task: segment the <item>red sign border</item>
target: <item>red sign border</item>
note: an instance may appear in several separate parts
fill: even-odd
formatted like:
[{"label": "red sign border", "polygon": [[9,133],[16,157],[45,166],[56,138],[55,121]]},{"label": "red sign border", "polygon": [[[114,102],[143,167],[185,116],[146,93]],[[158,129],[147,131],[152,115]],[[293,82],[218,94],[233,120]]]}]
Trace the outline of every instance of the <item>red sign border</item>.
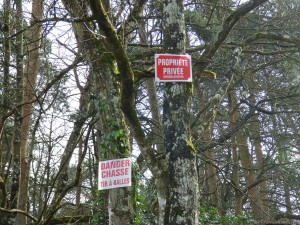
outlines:
[{"label": "red sign border", "polygon": [[[185,54],[187,55],[171,54],[155,54],[155,81],[158,82],[191,82],[193,81],[192,76],[192,64],[191,55]],[[179,80],[173,79],[175,80],[168,80],[170,79],[164,80],[165,79],[161,80],[157,75],[157,58],[161,56],[176,56],[181,57],[183,56],[188,58],[190,63],[190,77],[186,80]]]}]

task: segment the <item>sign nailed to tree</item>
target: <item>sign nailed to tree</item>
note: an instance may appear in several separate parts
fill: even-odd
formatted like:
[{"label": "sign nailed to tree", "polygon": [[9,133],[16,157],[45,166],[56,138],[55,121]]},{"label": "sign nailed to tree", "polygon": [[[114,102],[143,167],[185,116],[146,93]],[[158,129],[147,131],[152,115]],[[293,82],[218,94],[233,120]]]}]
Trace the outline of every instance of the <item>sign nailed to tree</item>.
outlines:
[{"label": "sign nailed to tree", "polygon": [[191,60],[191,56],[189,55],[184,55],[162,54],[155,54],[155,77],[156,81],[163,82],[172,82],[176,81],[185,82],[192,82],[192,75]]},{"label": "sign nailed to tree", "polygon": [[121,158],[123,159],[119,159],[103,161],[99,162],[98,186],[98,190],[101,190],[115,188],[129,186],[131,186],[131,158]]}]

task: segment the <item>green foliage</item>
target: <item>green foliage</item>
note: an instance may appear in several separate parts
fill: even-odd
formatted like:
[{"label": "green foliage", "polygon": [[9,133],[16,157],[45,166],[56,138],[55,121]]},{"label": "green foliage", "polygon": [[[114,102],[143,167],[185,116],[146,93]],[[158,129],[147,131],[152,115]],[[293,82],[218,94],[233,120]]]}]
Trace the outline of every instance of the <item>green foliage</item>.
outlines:
[{"label": "green foliage", "polygon": [[[141,200],[145,199],[140,197],[142,196],[139,192],[140,184],[139,186],[139,181],[140,179],[137,173],[135,172],[133,172],[132,175],[132,179],[133,183],[132,188],[132,204],[135,210],[134,211],[133,220],[135,225],[141,224],[142,218],[142,211],[140,210],[141,208],[139,207]],[[133,171],[135,171],[134,169]]]},{"label": "green foliage", "polygon": [[133,172],[132,177],[133,181],[131,194],[132,200],[132,205],[134,209],[133,220],[133,225],[137,225],[156,224],[156,220],[158,216],[158,212],[156,207],[157,201],[156,203],[157,198],[153,178],[147,179],[144,176],[144,175],[137,172],[138,165],[134,163],[133,168]]},{"label": "green foliage", "polygon": [[94,206],[96,210],[94,210],[93,218],[90,224],[92,225],[105,224],[105,220],[106,222],[107,220],[106,206],[104,198],[104,192],[102,191],[98,191],[97,189],[96,194],[96,198],[93,202]]},{"label": "green foliage", "polygon": [[200,225],[229,225],[227,224],[236,225],[249,225],[253,224],[253,220],[252,220],[250,215],[248,214],[231,215],[227,216],[220,216],[220,215],[217,208],[208,206],[204,206],[200,207],[200,216],[199,221]]},{"label": "green foliage", "polygon": [[[100,152],[105,153],[109,152],[114,154],[118,153],[122,153],[124,158],[129,156],[129,151],[128,136],[126,130],[120,128],[119,123],[117,118],[112,118],[110,117],[103,120],[105,130],[101,135]],[[99,109],[100,113],[100,117],[104,117],[105,115],[110,113],[110,106],[108,102],[106,101],[100,101],[98,104]]]},{"label": "green foliage", "polygon": [[109,106],[107,101],[100,101],[98,105],[99,105],[99,108],[100,112],[104,112],[108,111]]},{"label": "green foliage", "polygon": [[203,41],[208,42],[212,41],[214,37],[220,28],[215,24],[209,24],[209,21],[200,14],[199,12],[195,11],[188,11],[188,10],[184,12],[185,16],[186,24],[190,26],[191,31],[195,32],[197,36],[201,38]]},{"label": "green foliage", "polygon": [[293,189],[297,189],[300,187],[298,182],[300,173],[299,172],[300,166],[300,162],[298,154],[295,154],[295,152],[292,147],[288,147],[286,148],[277,148],[276,150],[277,154],[276,159],[277,163],[281,165],[277,170],[282,176],[282,178],[285,184],[290,184],[292,190]]},{"label": "green foliage", "polygon": [[118,129],[120,130],[116,130],[102,134],[102,140],[100,144],[100,146],[103,151],[107,151],[108,150],[112,153],[116,153],[120,151],[120,149],[123,149],[125,154],[124,157],[128,157],[126,153],[129,147],[128,143],[127,142],[127,137],[128,139],[126,132],[125,133],[123,129]]}]

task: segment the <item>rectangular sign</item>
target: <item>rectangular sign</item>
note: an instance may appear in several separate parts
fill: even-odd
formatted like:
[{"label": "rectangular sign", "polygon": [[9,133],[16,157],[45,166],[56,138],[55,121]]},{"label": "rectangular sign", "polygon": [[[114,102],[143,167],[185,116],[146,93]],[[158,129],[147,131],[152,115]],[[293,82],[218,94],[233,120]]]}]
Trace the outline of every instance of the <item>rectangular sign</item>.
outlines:
[{"label": "rectangular sign", "polygon": [[164,54],[155,54],[155,80],[161,82],[192,82],[192,75],[191,56],[189,55],[184,55]]},{"label": "rectangular sign", "polygon": [[98,186],[98,190],[110,189],[115,188],[122,187],[131,186],[131,158],[124,158],[120,159],[117,159],[104,161],[100,161],[99,163]]}]

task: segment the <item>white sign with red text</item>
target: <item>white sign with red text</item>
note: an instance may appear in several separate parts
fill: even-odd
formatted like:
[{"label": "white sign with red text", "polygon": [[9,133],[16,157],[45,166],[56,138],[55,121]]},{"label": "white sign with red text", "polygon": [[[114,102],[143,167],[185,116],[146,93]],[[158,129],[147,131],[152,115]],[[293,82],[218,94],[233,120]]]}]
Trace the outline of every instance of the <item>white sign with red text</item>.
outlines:
[{"label": "white sign with red text", "polygon": [[99,164],[98,185],[98,190],[110,189],[115,188],[122,187],[131,186],[131,158],[124,158],[120,159],[117,159],[104,161],[100,161]]},{"label": "white sign with red text", "polygon": [[185,55],[163,54],[155,54],[155,80],[161,82],[172,82],[176,81],[183,82],[192,82],[192,77],[191,56],[189,55]]}]

